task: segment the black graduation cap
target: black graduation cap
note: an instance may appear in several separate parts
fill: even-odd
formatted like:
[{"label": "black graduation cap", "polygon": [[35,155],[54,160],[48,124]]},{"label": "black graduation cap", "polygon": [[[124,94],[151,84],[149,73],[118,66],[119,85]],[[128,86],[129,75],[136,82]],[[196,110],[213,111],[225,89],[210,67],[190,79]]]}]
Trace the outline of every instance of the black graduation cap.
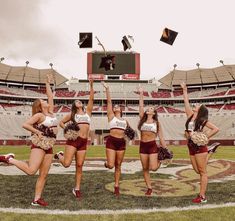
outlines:
[{"label": "black graduation cap", "polygon": [[[127,36],[124,36],[121,42],[122,42],[124,49],[125,52],[127,49],[131,49],[132,46],[131,46],[130,42],[127,37]],[[130,36],[128,36],[128,37],[129,37]]]},{"label": "black graduation cap", "polygon": [[164,42],[170,45],[174,45],[173,44],[178,34],[178,32],[171,30],[167,28],[164,28],[163,33],[161,37],[160,41]]},{"label": "black graduation cap", "polygon": [[79,40],[78,44],[80,48],[92,48],[92,33],[79,33]]},{"label": "black graduation cap", "polygon": [[99,68],[105,68],[105,71],[112,70],[116,67],[115,66],[114,60],[115,56],[110,55],[106,55],[106,56],[101,58],[101,62]]}]

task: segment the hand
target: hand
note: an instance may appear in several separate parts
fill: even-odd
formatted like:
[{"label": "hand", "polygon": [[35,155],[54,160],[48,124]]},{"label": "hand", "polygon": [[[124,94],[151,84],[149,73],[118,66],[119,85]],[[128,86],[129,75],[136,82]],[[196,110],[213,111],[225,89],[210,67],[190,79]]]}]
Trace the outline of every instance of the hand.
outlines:
[{"label": "hand", "polygon": [[183,82],[180,84],[182,89],[185,90],[187,90],[187,86],[186,86],[185,82]]},{"label": "hand", "polygon": [[109,88],[108,84],[103,81],[101,83],[105,89],[108,89]]},{"label": "hand", "polygon": [[184,136],[186,139],[190,139],[191,136],[190,135],[189,131],[185,130]]},{"label": "hand", "polygon": [[48,84],[52,83],[52,75],[51,74],[47,74],[47,83],[50,83]]},{"label": "hand", "polygon": [[36,133],[40,140],[41,139],[43,138],[43,133],[41,131],[37,131]]}]

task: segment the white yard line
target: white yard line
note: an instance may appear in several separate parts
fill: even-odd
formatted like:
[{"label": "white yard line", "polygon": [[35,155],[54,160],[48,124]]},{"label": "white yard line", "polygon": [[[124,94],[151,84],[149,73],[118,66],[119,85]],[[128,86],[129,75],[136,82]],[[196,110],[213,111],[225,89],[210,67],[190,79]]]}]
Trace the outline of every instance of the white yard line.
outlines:
[{"label": "white yard line", "polygon": [[219,208],[230,207],[235,207],[235,203],[226,203],[224,204],[212,204],[196,205],[185,207],[177,207],[161,208],[143,209],[139,209],[111,210],[81,210],[77,211],[61,210],[57,210],[37,209],[32,209],[12,208],[0,208],[0,212],[9,213],[30,214],[39,214],[60,215],[107,215],[128,214],[141,214],[157,212],[174,212],[181,211],[209,209]]}]

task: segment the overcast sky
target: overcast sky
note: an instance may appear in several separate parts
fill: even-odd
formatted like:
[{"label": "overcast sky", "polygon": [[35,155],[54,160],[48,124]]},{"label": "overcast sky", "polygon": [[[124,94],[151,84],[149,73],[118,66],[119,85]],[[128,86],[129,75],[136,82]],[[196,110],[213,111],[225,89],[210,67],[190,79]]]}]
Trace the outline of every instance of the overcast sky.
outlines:
[{"label": "overcast sky", "polygon": [[[177,69],[185,70],[195,68],[197,62],[206,68],[220,66],[219,59],[224,60],[225,64],[235,64],[235,30],[234,26],[235,16],[235,0],[170,0],[166,1],[152,0],[71,0],[0,0],[0,57],[5,57],[5,64],[23,66],[26,60],[30,62],[29,66],[37,68],[48,68],[51,61],[57,71],[69,78],[73,76],[82,79],[86,78],[86,72],[87,52],[101,49],[93,38],[93,49],[79,49],[77,44],[79,32],[91,32],[101,40],[107,50],[122,50],[121,40],[123,35],[133,35],[134,39],[133,51],[139,52],[141,56],[141,79],[160,78],[173,69],[173,64],[178,64]],[[179,32],[173,47],[159,41],[164,26]]]}]

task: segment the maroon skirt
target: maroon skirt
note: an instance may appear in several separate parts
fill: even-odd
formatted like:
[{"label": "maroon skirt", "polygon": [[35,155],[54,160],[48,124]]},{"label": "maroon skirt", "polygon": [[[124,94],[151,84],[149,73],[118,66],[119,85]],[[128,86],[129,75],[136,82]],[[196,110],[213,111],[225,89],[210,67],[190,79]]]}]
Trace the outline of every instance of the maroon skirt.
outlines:
[{"label": "maroon skirt", "polygon": [[121,151],[126,149],[126,142],[124,138],[117,138],[110,135],[109,135],[106,141],[106,148],[108,149],[112,149],[116,151]]},{"label": "maroon skirt", "polygon": [[33,144],[31,145],[31,149],[40,149],[44,151],[46,155],[47,154],[53,154],[53,148],[51,148],[47,150],[45,150],[40,147]]},{"label": "maroon skirt", "polygon": [[79,137],[75,140],[68,140],[67,139],[66,144],[74,147],[78,150],[76,151],[86,150],[87,148],[87,143],[88,139],[87,138],[83,138]]},{"label": "maroon skirt", "polygon": [[159,151],[159,149],[157,145],[155,140],[153,141],[146,142],[140,141],[140,146],[139,153],[144,154],[151,154],[158,153]]},{"label": "maroon skirt", "polygon": [[188,144],[189,154],[192,155],[203,153],[208,152],[208,150],[207,146],[199,146],[194,143],[193,142],[190,138],[188,141]]}]

